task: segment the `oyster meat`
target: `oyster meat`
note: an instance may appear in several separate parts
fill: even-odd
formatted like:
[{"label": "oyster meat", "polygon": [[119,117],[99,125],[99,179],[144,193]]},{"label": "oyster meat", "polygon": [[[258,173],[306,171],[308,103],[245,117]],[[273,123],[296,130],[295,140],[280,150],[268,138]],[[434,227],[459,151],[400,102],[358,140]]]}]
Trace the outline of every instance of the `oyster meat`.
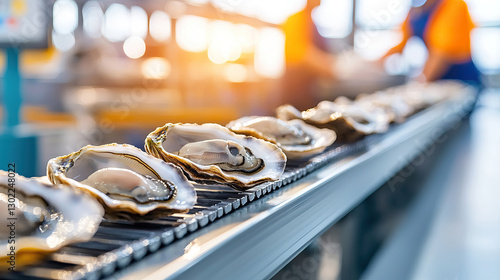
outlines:
[{"label": "oyster meat", "polygon": [[376,107],[380,108],[386,112],[391,122],[401,123],[409,116],[413,113],[414,109],[406,102],[402,96],[395,94],[391,94],[386,91],[381,91],[371,94],[361,94],[356,97],[355,102],[359,104],[364,107]]},{"label": "oyster meat", "polygon": [[245,189],[266,181],[278,180],[284,171],[286,161],[286,157],[279,147],[269,142],[252,137],[235,134],[228,129],[217,124],[173,124],[169,123],[157,129],[149,134],[146,140],[145,147],[147,152],[156,157],[181,166],[185,173],[190,179],[203,183],[219,183],[226,184],[239,189]]},{"label": "oyster meat", "polygon": [[373,106],[381,108],[393,114],[393,120],[396,122],[402,122],[409,116],[419,111],[435,104],[451,97],[465,87],[462,83],[455,81],[441,81],[430,83],[421,83],[415,82],[393,87],[371,94],[367,94],[359,95],[355,101],[362,106]]},{"label": "oyster meat", "polygon": [[354,140],[362,136],[374,133],[379,133],[387,131],[389,124],[389,118],[383,111],[377,108],[370,110],[355,104],[339,104],[329,101],[322,101],[314,108],[301,112],[291,105],[285,105],[278,107],[276,111],[278,118],[284,120],[301,119],[307,123],[320,128],[328,128],[333,130],[337,133],[337,137],[342,140]]},{"label": "oyster meat", "polygon": [[64,185],[51,186],[43,184],[35,180],[25,178],[16,174],[14,188],[9,185],[11,176],[6,171],[0,171],[0,208],[3,224],[0,228],[0,267],[10,266],[10,256],[12,252],[11,246],[15,246],[15,263],[16,267],[30,264],[68,244],[87,241],[91,239],[101,222],[104,211],[100,204],[93,198]]},{"label": "oyster meat", "polygon": [[237,133],[256,137],[276,144],[282,148],[288,159],[299,159],[308,157],[322,152],[336,140],[336,134],[333,130],[325,129],[320,129],[307,124],[300,119],[296,119],[288,121],[281,120],[273,117],[244,117],[229,123],[226,127]]},{"label": "oyster meat", "polygon": [[49,160],[47,169],[48,177],[54,184],[66,184],[89,193],[100,201],[105,207],[108,216],[114,216],[136,215],[143,216],[153,211],[163,213],[186,212],[193,207],[196,201],[196,194],[193,186],[186,178],[178,167],[153,157],[130,145],[109,144],[100,146],[86,146],[74,153]]}]

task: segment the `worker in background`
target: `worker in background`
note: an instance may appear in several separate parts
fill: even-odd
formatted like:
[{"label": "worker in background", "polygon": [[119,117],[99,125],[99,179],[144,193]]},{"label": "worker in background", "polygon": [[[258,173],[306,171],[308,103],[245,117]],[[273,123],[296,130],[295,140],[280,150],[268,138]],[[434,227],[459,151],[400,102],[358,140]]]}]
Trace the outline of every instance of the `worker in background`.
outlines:
[{"label": "worker in background", "polygon": [[467,6],[465,2],[461,0],[414,0],[414,6],[410,11],[402,27],[403,35],[403,40],[396,46],[389,50],[382,59],[396,53],[401,53],[409,38],[416,36],[423,40],[428,50],[429,55],[422,72],[422,74],[416,79],[423,82],[444,79],[454,79],[476,84],[480,84],[480,74],[473,62],[471,58],[471,46],[470,33],[474,26],[469,14]]},{"label": "worker in background", "polygon": [[333,68],[335,57],[328,52],[325,39],[319,35],[316,27],[313,22],[311,15],[314,8],[320,5],[320,0],[308,0],[305,9],[289,17],[283,26],[283,30],[285,34],[285,47],[286,69],[283,82],[281,103],[286,103],[294,105],[299,109],[304,110],[315,106],[320,100],[315,94],[317,91],[318,80],[323,79],[332,80],[335,76]]}]

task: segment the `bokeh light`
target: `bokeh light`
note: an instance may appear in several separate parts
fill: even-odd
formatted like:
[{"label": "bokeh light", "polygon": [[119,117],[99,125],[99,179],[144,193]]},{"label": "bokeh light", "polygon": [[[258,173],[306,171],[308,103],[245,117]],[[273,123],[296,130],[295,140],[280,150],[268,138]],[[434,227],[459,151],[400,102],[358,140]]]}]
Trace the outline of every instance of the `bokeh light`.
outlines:
[{"label": "bokeh light", "polygon": [[240,45],[238,41],[238,38],[235,26],[231,23],[217,20],[218,21],[213,21],[210,25],[210,35],[211,33],[210,43],[208,49],[208,56],[211,61],[215,63],[220,64],[224,63],[228,61],[234,61],[238,59],[241,55],[242,50]]},{"label": "bokeh light", "polygon": [[258,34],[257,29],[249,25],[245,24],[238,24],[234,27],[236,28],[236,33],[238,40],[243,52],[248,53],[249,53],[253,52],[257,37]]},{"label": "bokeh light", "polygon": [[496,0],[466,0],[471,16],[475,23],[485,24],[486,25],[500,25],[500,1]]},{"label": "bokeh light", "polygon": [[58,0],[54,3],[53,12],[54,13],[53,20],[53,27],[56,32],[60,34],[69,34],[73,32],[77,28],[78,24],[78,7],[75,1],[71,0]]},{"label": "bokeh light", "polygon": [[56,33],[55,30],[52,33],[52,42],[55,48],[63,52],[71,50],[74,47],[75,43],[75,36],[71,33],[65,34],[61,34],[57,32]]},{"label": "bokeh light", "polygon": [[169,15],[162,11],[154,11],[151,15],[150,20],[149,29],[151,37],[157,41],[167,41],[171,36],[171,19]]},{"label": "bokeh light", "polygon": [[255,51],[254,66],[257,74],[263,77],[272,78],[278,78],[283,75],[285,68],[285,59],[284,54],[285,36],[280,29],[268,27],[260,29],[258,40]]},{"label": "bokeh light", "polygon": [[101,36],[101,27],[103,22],[103,18],[104,14],[98,2],[94,0],[86,2],[82,9],[83,21],[83,27],[86,34],[93,38],[97,38]]},{"label": "bokeh light", "polygon": [[170,74],[172,69],[172,67],[170,63],[167,59],[158,57],[152,57],[154,58],[149,58],[144,61],[141,68],[141,71],[144,77],[150,79],[163,79],[167,78]]},{"label": "bokeh light", "polygon": [[129,37],[130,37],[130,12],[127,7],[121,4],[114,3],[108,7],[105,13],[105,18],[103,27],[102,32],[105,37],[110,41],[115,42],[123,41]]},{"label": "bokeh light", "polygon": [[411,37],[408,41],[403,52],[403,56],[405,60],[411,68],[416,70],[418,72],[422,70],[428,57],[428,51],[424,43],[421,39],[416,37]]},{"label": "bokeh light", "polygon": [[[304,0],[275,0],[271,1],[265,0],[259,0],[257,1],[241,1],[244,3],[248,3],[249,7],[251,5],[255,6],[253,16],[254,16],[263,21],[275,24],[280,24],[284,22],[288,17],[301,10],[305,7],[306,1]],[[242,6],[238,11],[240,12],[246,8]]]},{"label": "bokeh light", "polygon": [[483,28],[473,30],[472,34],[472,57],[474,61],[477,65],[480,70],[485,73],[494,73],[500,71],[500,52],[498,51],[500,48],[500,28]]},{"label": "bokeh light", "polygon": [[224,77],[229,81],[235,83],[240,83],[246,81],[248,75],[248,71],[246,67],[244,65],[232,63],[229,63],[225,65],[223,72]]},{"label": "bokeh light", "polygon": [[369,0],[356,0],[356,22],[360,27],[373,29],[390,28],[394,28],[402,24],[405,19],[408,12],[411,7],[412,1],[410,0],[397,1],[389,0],[381,0],[377,1]]},{"label": "bokeh light", "polygon": [[21,16],[25,14],[27,10],[28,9],[27,4],[24,0],[13,0],[11,5],[12,9],[14,15],[19,16]]},{"label": "bokeh light", "polygon": [[196,16],[187,15],[182,17],[177,20],[176,29],[176,40],[179,47],[187,51],[196,52],[201,52],[207,50],[208,38],[208,26],[209,22],[208,19]]},{"label": "bokeh light", "polygon": [[343,38],[348,36],[352,30],[352,17],[353,9],[352,0],[323,0],[320,5],[313,10],[312,17],[321,36],[328,38]]},{"label": "bokeh light", "polygon": [[131,30],[130,32],[131,36],[137,36],[142,38],[145,39],[148,33],[148,16],[145,10],[142,8],[138,6],[132,6],[130,10],[130,19],[131,25],[130,23]]},{"label": "bokeh light", "polygon": [[126,55],[130,58],[135,59],[142,57],[145,53],[146,49],[146,45],[143,39],[137,36],[135,36],[128,38],[123,44],[123,50]]},{"label": "bokeh light", "polygon": [[355,32],[354,41],[354,51],[359,54],[363,57],[368,60],[374,60],[378,59],[384,55],[390,48],[396,45],[401,41],[403,36],[402,32],[395,30],[359,30]]}]

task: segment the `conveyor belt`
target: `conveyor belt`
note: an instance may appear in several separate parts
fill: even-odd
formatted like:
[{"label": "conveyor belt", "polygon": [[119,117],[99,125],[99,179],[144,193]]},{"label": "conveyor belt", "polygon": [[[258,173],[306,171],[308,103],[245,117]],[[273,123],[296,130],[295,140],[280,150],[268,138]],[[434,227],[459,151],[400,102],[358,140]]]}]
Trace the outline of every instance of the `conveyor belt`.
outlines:
[{"label": "conveyor belt", "polygon": [[[154,220],[135,222],[124,221],[116,222],[104,221],[93,238],[87,242],[70,245],[51,255],[46,261],[25,268],[21,271],[4,275],[0,275],[2,279],[97,279],[111,275],[114,271],[128,266],[131,262],[140,260],[148,254],[153,253],[179,239],[208,225],[212,222],[223,217],[235,210],[295,181],[325,165],[347,156],[362,152],[370,145],[378,142],[382,135],[371,135],[354,143],[334,145],[322,154],[303,162],[289,162],[281,180],[261,184],[251,189],[244,191],[237,191],[222,185],[195,185],[198,197],[196,206],[187,213],[174,215]],[[417,118],[418,114],[411,117]]]},{"label": "conveyor belt", "polygon": [[130,262],[142,259],[146,254],[156,252],[161,246],[166,246],[177,239],[182,239],[185,235],[197,230],[243,206],[299,179],[309,173],[334,160],[362,151],[369,141],[373,141],[374,135],[351,144],[334,145],[321,155],[304,162],[293,162],[288,165],[281,179],[277,181],[264,183],[245,191],[238,191],[223,185],[203,185],[195,184],[197,195],[197,202],[195,207],[186,214],[175,214],[171,216],[148,221],[134,222],[125,221],[113,222],[106,221],[102,222],[96,234],[89,242],[72,244],[51,255],[47,261],[36,265],[24,268],[22,272],[5,275],[9,279],[94,279],[109,275],[114,271],[127,266]]}]

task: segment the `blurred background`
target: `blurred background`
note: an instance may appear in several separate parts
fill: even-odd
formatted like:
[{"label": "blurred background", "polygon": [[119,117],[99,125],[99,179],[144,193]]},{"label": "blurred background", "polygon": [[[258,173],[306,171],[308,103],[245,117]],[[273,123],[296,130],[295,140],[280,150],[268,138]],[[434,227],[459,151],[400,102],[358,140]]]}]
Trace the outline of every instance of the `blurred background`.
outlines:
[{"label": "blurred background", "polygon": [[[11,40],[8,30],[24,34],[31,32],[21,20],[27,14],[45,9],[48,38],[47,47],[21,47],[19,55],[22,101],[21,119],[24,125],[15,128],[19,138],[34,135],[33,150],[22,147],[34,163],[24,175],[43,175],[48,158],[72,152],[87,144],[129,143],[141,148],[148,132],[167,122],[214,122],[223,124],[244,115],[272,115],[278,105],[295,101],[288,88],[286,44],[288,36],[295,36],[286,29],[290,17],[306,8],[306,0],[188,0],[184,1],[168,0],[65,0],[45,1],[14,0],[0,2],[0,35],[4,49]],[[419,38],[411,38],[401,54],[395,54],[382,61],[381,57],[402,39],[401,26],[410,8],[423,4],[412,0],[323,0],[312,10],[311,15],[324,51],[335,55],[336,59],[331,66],[336,72],[335,77],[316,78],[312,86],[303,91],[303,97],[314,102],[325,99],[331,100],[340,95],[352,97],[364,92],[371,92],[404,82],[420,74],[428,54],[425,44]],[[481,72],[483,84],[497,88],[500,84],[500,2],[495,0],[467,0],[475,27],[471,34],[472,58]],[[6,70],[6,56],[2,53],[0,64]],[[5,103],[6,92],[2,89],[2,108]],[[5,143],[4,150],[13,150]]]}]

